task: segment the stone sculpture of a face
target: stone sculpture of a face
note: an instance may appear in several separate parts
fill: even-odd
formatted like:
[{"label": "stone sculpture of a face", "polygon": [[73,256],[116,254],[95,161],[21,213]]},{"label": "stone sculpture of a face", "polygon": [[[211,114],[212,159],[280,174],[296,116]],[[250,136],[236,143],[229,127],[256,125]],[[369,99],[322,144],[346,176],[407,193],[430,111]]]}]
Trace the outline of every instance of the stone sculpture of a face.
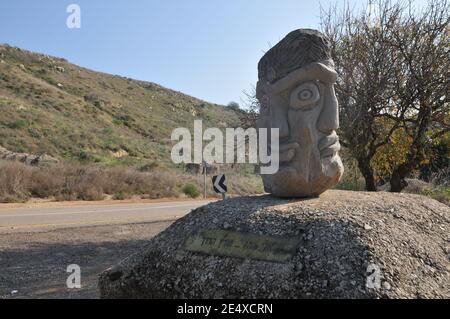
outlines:
[{"label": "stone sculpture of a face", "polygon": [[280,167],[278,172],[272,175],[262,175],[266,192],[281,197],[312,197],[317,196],[336,185],[339,181],[343,173],[343,166],[338,153],[340,146],[336,131],[339,125],[338,112],[338,105],[334,90],[337,74],[333,68],[334,64],[331,58],[328,40],[318,31],[306,29],[300,29],[292,32],[264,55],[259,64],[259,80],[257,86],[257,97],[261,106],[259,122],[259,128],[278,128],[280,139],[279,149]]}]

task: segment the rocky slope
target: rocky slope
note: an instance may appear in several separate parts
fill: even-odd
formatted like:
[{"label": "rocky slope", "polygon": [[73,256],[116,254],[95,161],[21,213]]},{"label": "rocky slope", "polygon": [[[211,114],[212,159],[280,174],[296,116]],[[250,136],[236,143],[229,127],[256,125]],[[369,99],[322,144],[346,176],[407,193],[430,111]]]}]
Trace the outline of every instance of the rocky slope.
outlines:
[{"label": "rocky slope", "polygon": [[[444,298],[450,298],[450,207],[420,195],[337,191],[329,191],[319,198],[307,200],[283,200],[265,196],[237,198],[213,203],[193,211],[153,239],[141,251],[101,274],[99,281],[100,294],[104,298]],[[299,239],[299,244],[292,258],[284,262],[265,261],[232,257],[223,257],[186,251],[185,244],[188,238],[204,229],[230,231]]]},{"label": "rocky slope", "polygon": [[38,166],[58,163],[58,160],[46,154],[38,154],[18,153],[12,152],[0,146],[0,160],[14,161],[18,161],[28,165]]}]

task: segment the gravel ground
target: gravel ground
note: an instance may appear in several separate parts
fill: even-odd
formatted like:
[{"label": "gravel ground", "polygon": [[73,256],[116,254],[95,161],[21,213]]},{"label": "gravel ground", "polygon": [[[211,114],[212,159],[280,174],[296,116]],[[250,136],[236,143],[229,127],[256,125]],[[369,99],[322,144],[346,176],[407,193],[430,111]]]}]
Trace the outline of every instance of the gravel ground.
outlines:
[{"label": "gravel ground", "polygon": [[[138,250],[151,238],[169,226],[170,222],[149,223],[71,228],[37,232],[0,234],[0,299],[5,298],[98,298],[97,283],[99,273],[122,259]],[[81,289],[67,289],[66,280],[69,275],[66,271],[67,265],[76,264],[81,267]]]},{"label": "gravel ground", "polygon": [[[343,191],[328,191],[319,198],[304,200],[281,200],[269,196],[236,198],[210,204],[197,209],[178,221],[154,238],[138,253],[126,259],[101,275],[99,285],[102,297],[111,298],[450,298],[450,207],[424,196],[405,194],[353,192]],[[300,243],[292,259],[283,263],[228,257],[220,257],[185,251],[184,244],[189,237],[204,229],[213,230],[223,230],[264,235],[298,238]]]}]

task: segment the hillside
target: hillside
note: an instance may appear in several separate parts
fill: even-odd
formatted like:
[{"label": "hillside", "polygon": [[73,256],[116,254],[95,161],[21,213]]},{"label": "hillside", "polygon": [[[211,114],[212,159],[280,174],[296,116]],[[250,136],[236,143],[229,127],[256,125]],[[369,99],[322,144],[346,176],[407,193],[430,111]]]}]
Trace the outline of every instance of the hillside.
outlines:
[{"label": "hillside", "polygon": [[35,53],[0,44],[0,145],[11,151],[38,154],[45,153],[60,159],[111,164],[153,164],[170,166],[171,131],[177,127],[192,127],[194,119],[203,119],[204,126],[225,127],[239,127],[240,120],[239,113],[223,106],[212,104],[160,86],[156,84],[92,71],[72,64],[63,59]]}]

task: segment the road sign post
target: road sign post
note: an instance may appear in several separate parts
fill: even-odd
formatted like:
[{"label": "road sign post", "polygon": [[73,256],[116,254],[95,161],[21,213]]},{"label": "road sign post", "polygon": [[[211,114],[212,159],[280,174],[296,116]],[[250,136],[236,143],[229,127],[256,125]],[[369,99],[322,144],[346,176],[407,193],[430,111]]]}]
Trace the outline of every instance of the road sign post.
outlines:
[{"label": "road sign post", "polygon": [[206,172],[206,167],[203,168],[204,184],[204,199],[208,198],[207,197],[207,193],[206,180],[207,175]]},{"label": "road sign post", "polygon": [[207,181],[207,165],[206,161],[203,160],[202,165],[203,163],[202,171],[204,179],[204,199],[208,198],[207,197],[207,187],[206,183],[207,185],[206,179]]}]

